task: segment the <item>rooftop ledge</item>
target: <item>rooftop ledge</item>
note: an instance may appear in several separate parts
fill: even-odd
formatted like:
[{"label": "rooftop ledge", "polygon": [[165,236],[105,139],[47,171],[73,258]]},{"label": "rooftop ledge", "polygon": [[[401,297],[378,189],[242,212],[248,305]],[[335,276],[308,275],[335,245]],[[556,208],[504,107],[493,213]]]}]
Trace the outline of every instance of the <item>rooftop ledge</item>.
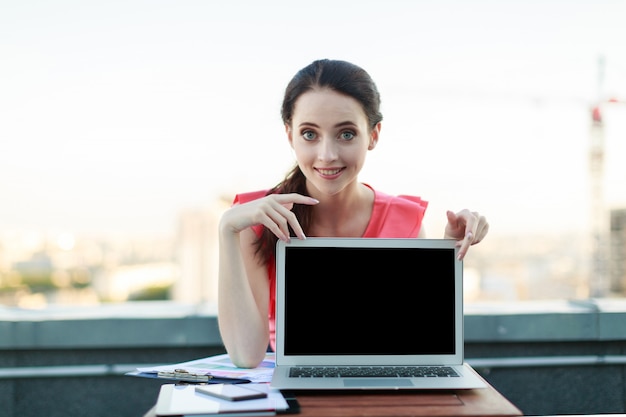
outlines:
[{"label": "rooftop ledge", "polygon": [[[102,305],[97,307],[53,306],[40,310],[28,310],[16,308],[0,307],[0,351],[13,349],[133,347],[215,346],[221,344],[216,318],[217,308],[215,304],[186,304],[164,301],[153,302],[144,301],[127,303]],[[502,342],[591,341],[626,340],[626,298],[620,299],[552,300],[510,302],[465,303],[465,342]]]}]

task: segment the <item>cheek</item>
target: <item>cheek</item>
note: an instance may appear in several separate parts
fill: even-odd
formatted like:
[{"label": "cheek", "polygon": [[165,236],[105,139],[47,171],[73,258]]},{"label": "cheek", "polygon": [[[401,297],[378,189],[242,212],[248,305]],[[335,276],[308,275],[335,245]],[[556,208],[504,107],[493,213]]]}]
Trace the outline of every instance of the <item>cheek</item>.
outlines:
[{"label": "cheek", "polygon": [[364,164],[366,157],[367,153],[367,149],[359,149],[359,151],[355,152],[353,152],[345,157],[348,158],[349,162],[355,165],[361,166]]},{"label": "cheek", "polygon": [[307,161],[314,157],[314,154],[311,147],[304,146],[300,146],[294,143],[293,150],[294,155],[298,161]]}]

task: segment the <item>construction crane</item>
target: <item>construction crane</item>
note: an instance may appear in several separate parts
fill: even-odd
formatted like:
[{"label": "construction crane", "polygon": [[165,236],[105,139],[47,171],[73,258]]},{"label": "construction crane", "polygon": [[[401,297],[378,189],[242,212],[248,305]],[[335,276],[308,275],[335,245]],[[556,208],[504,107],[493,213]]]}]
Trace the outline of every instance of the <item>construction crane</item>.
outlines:
[{"label": "construction crane", "polygon": [[602,110],[604,105],[610,103],[624,103],[616,98],[605,99],[603,88],[605,61],[604,56],[600,56],[598,60],[598,95],[596,103],[591,106],[591,122],[589,156],[589,166],[591,193],[591,264],[589,282],[589,297],[604,297],[609,295],[610,287],[610,239],[609,214],[606,206],[604,192],[605,132],[605,127]]},{"label": "construction crane", "polygon": [[589,165],[591,192],[591,266],[589,281],[589,297],[602,297],[607,295],[608,287],[608,249],[607,245],[608,235],[608,216],[605,208],[603,187],[604,171],[604,145],[605,135],[600,103],[598,103],[591,108],[591,122],[589,157]]}]

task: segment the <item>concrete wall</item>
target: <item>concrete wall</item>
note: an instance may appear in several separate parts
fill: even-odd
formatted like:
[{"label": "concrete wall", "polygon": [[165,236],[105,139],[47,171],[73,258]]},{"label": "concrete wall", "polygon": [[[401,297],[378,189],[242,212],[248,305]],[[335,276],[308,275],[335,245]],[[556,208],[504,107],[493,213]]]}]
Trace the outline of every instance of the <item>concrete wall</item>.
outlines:
[{"label": "concrete wall", "polygon": [[[0,417],[58,416],[123,417],[140,416],[154,404],[161,381],[123,376],[138,366],[186,361],[224,352],[217,326],[215,305],[179,305],[167,302],[145,302],[90,308],[53,308],[42,311],[0,309]],[[474,304],[466,306],[465,341],[467,360],[497,389],[527,415],[625,413],[626,409],[626,300],[591,300],[574,302],[560,301],[502,304]]]}]

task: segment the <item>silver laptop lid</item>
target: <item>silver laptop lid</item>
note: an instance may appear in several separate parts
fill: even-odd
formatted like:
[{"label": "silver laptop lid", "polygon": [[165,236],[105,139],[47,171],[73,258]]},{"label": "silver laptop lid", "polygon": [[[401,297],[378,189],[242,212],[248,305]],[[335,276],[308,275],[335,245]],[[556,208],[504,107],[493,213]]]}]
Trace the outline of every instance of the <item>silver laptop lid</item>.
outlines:
[{"label": "silver laptop lid", "polygon": [[277,283],[276,306],[276,365],[455,365],[463,363],[463,302],[462,261],[457,260],[457,249],[453,240],[435,239],[337,238],[309,238],[305,240],[292,239],[291,243],[278,242],[276,256]]}]

